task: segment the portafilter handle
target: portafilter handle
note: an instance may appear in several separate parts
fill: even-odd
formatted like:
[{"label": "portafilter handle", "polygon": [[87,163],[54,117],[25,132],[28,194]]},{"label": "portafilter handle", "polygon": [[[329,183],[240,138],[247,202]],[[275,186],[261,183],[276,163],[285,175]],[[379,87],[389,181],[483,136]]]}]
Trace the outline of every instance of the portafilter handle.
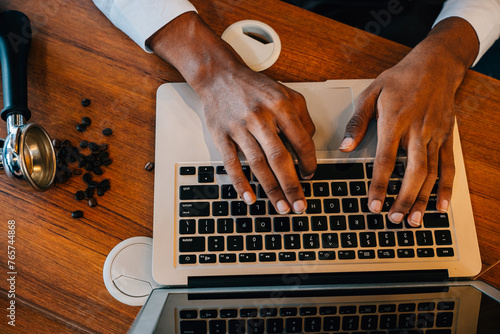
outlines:
[{"label": "portafilter handle", "polygon": [[32,31],[30,22],[27,16],[21,12],[17,11],[9,10],[0,13],[0,60],[2,72],[3,97],[4,107],[0,115],[5,122],[9,115],[18,114],[24,116],[24,120],[29,121],[31,114],[27,102],[28,97],[27,88],[27,66],[32,36]]}]

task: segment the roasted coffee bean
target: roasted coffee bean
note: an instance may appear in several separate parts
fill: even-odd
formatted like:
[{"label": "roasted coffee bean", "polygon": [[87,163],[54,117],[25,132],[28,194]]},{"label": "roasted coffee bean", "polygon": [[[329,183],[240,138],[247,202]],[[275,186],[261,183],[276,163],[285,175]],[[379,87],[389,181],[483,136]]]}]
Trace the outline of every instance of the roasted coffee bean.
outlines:
[{"label": "roasted coffee bean", "polygon": [[154,162],[148,162],[145,166],[145,170],[148,171],[152,171],[154,168],[155,167]]},{"label": "roasted coffee bean", "polygon": [[85,198],[85,194],[84,191],[80,191],[82,190],[78,191],[75,194],[75,198],[78,200],[83,200]]},{"label": "roasted coffee bean", "polygon": [[85,173],[83,176],[83,181],[87,183],[90,183],[88,182],[92,181],[92,174],[90,173]]},{"label": "roasted coffee bean", "polygon": [[81,105],[84,107],[88,107],[90,105],[91,101],[90,99],[85,98],[81,101]]},{"label": "roasted coffee bean", "polygon": [[90,188],[90,187],[85,190],[85,197],[88,199],[92,198],[94,195],[94,188]]},{"label": "roasted coffee bean", "polygon": [[68,162],[73,163],[77,161],[76,156],[75,154],[69,154],[67,157]]},{"label": "roasted coffee bean", "polygon": [[79,210],[75,210],[77,211],[73,211],[71,215],[72,215],[73,218],[79,218],[83,217],[83,211]]},{"label": "roasted coffee bean", "polygon": [[109,152],[105,151],[103,151],[99,153],[98,157],[101,161],[108,158],[109,156]]},{"label": "roasted coffee bean", "polygon": [[82,140],[79,145],[80,145],[81,148],[85,148],[88,147],[89,143],[87,140]]},{"label": "roasted coffee bean", "polygon": [[97,160],[92,163],[92,164],[94,168],[102,166],[102,162],[99,160]]},{"label": "roasted coffee bean", "polygon": [[81,175],[82,173],[83,172],[79,169],[74,169],[73,172],[74,175]]},{"label": "roasted coffee bean", "polygon": [[105,179],[100,182],[99,183],[99,187],[102,188],[103,188],[109,185],[110,183],[109,179]]},{"label": "roasted coffee bean", "polygon": [[101,144],[99,146],[99,151],[106,151],[108,149],[108,145],[105,143]]},{"label": "roasted coffee bean", "polygon": [[111,128],[108,128],[104,129],[102,133],[106,136],[110,136],[112,133],[113,132]]},{"label": "roasted coffee bean", "polygon": [[87,126],[84,124],[79,124],[76,126],[76,130],[80,132],[82,132],[86,130]]},{"label": "roasted coffee bean", "polygon": [[63,142],[62,140],[61,147],[70,147],[72,146],[70,141],[68,140],[64,140]]},{"label": "roasted coffee bean", "polygon": [[91,164],[89,163],[87,163],[85,167],[85,169],[87,172],[91,172],[93,168]]},{"label": "roasted coffee bean", "polygon": [[87,184],[89,188],[97,188],[99,183],[95,181],[89,181]]},{"label": "roasted coffee bean", "polygon": [[88,146],[91,151],[97,151],[99,148],[99,146],[94,142],[90,142]]},{"label": "roasted coffee bean", "polygon": [[64,173],[67,178],[68,179],[72,177],[72,171],[69,169],[65,169]]},{"label": "roasted coffee bean", "polygon": [[96,155],[90,154],[91,155],[87,155],[86,158],[87,161],[92,162],[96,160]]},{"label": "roasted coffee bean", "polygon": [[102,188],[97,188],[97,195],[99,196],[103,196],[105,192],[106,191]]},{"label": "roasted coffee bean", "polygon": [[104,171],[99,167],[94,167],[96,168],[92,168],[94,169],[92,170],[95,175],[102,175]]},{"label": "roasted coffee bean", "polygon": [[81,160],[78,166],[80,168],[84,168],[87,164],[88,162],[85,158]]},{"label": "roasted coffee bean", "polygon": [[52,142],[53,147],[55,148],[59,148],[61,144],[61,141],[58,139],[53,139]]},{"label": "roasted coffee bean", "polygon": [[91,119],[88,117],[83,117],[81,123],[85,125],[86,126],[90,126],[91,124]]},{"label": "roasted coffee bean", "polygon": [[97,205],[97,201],[95,197],[93,197],[88,200],[88,205],[91,207],[95,207]]},{"label": "roasted coffee bean", "polygon": [[59,160],[63,161],[66,157],[67,153],[63,150],[59,150],[56,155],[56,159]]},{"label": "roasted coffee bean", "polygon": [[104,166],[109,166],[112,162],[113,161],[109,158],[106,158],[102,160],[103,167]]}]

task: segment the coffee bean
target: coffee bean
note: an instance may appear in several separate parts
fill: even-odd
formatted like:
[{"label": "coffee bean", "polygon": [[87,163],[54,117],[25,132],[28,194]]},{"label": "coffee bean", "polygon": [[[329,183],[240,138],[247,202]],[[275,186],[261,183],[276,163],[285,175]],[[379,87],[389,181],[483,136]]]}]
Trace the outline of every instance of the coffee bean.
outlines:
[{"label": "coffee bean", "polygon": [[91,124],[91,119],[88,117],[83,117],[81,123],[85,125],[86,126],[90,126]]},{"label": "coffee bean", "polygon": [[92,170],[95,175],[102,175],[104,171],[99,167],[94,167],[96,168],[92,168],[94,169]]},{"label": "coffee bean", "polygon": [[90,207],[94,207],[97,206],[97,201],[95,197],[93,197],[88,200],[88,204]]},{"label": "coffee bean", "polygon": [[79,218],[83,217],[83,211],[79,210],[75,210],[77,211],[73,211],[71,215],[72,215],[73,218]]},{"label": "coffee bean", "polygon": [[85,131],[87,126],[84,124],[79,124],[76,126],[76,130],[80,132],[81,132]]},{"label": "coffee bean", "polygon": [[73,172],[74,175],[81,175],[82,173],[83,172],[79,169],[74,169]]},{"label": "coffee bean", "polygon": [[85,198],[85,194],[84,191],[80,191],[82,190],[78,191],[75,194],[75,198],[78,200],[83,200]]},{"label": "coffee bean", "polygon": [[83,176],[83,181],[87,183],[89,183],[92,179],[92,174],[90,173],[85,173]]},{"label": "coffee bean", "polygon": [[106,159],[102,159],[102,162],[103,166],[109,166],[112,162],[113,161],[109,158],[104,158]]},{"label": "coffee bean", "polygon": [[99,148],[99,146],[94,142],[90,142],[88,146],[91,151],[97,151]]},{"label": "coffee bean", "polygon": [[55,148],[59,148],[61,144],[61,141],[58,139],[53,139],[52,142],[53,147]]},{"label": "coffee bean", "polygon": [[105,192],[106,191],[102,188],[97,188],[97,195],[99,196],[103,196]]},{"label": "coffee bean", "polygon": [[70,147],[72,146],[70,141],[68,140],[64,140],[63,142],[62,140],[61,147]]},{"label": "coffee bean", "polygon": [[101,144],[99,146],[99,151],[106,151],[108,149],[108,145],[105,143]]},{"label": "coffee bean", "polygon": [[107,187],[110,183],[109,179],[105,179],[101,181],[98,186],[101,188]]},{"label": "coffee bean", "polygon": [[109,156],[109,152],[105,151],[101,151],[103,152],[100,152],[98,157],[100,161],[107,159]]},{"label": "coffee bean", "polygon": [[92,164],[94,168],[102,166],[102,162],[99,160],[97,160],[92,163]]},{"label": "coffee bean", "polygon": [[145,170],[147,171],[151,171],[153,170],[155,166],[154,162],[148,162],[145,166]]},{"label": "coffee bean", "polygon": [[86,189],[85,192],[85,197],[89,199],[93,197],[94,195],[94,188],[90,188],[90,187]]},{"label": "coffee bean", "polygon": [[87,140],[82,140],[79,145],[80,145],[81,148],[85,148],[88,147],[89,143]]},{"label": "coffee bean", "polygon": [[102,133],[106,136],[110,136],[112,133],[113,132],[111,128],[108,128],[104,129]]},{"label": "coffee bean", "polygon": [[94,181],[89,181],[87,184],[89,188],[97,188],[98,186],[98,182]]},{"label": "coffee bean", "polygon": [[81,105],[84,107],[88,107],[90,105],[91,101],[90,99],[85,98],[81,101]]}]

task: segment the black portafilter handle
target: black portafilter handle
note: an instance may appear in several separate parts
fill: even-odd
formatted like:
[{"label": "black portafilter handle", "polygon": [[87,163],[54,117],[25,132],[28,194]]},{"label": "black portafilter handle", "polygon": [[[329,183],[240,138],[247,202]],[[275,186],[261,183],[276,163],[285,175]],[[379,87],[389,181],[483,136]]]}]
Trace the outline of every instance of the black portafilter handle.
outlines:
[{"label": "black portafilter handle", "polygon": [[17,114],[24,116],[26,122],[31,117],[31,113],[28,107],[27,101],[28,97],[27,88],[27,70],[28,58],[31,44],[32,32],[30,22],[27,16],[21,12],[17,11],[4,11],[0,13],[0,59],[2,74],[3,96],[4,108],[1,112],[0,116],[6,122],[8,115]]}]

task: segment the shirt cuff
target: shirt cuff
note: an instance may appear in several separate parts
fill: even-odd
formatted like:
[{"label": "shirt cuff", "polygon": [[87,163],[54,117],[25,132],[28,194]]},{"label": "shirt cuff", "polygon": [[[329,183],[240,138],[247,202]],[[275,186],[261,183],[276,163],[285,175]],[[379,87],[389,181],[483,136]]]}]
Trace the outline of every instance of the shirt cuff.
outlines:
[{"label": "shirt cuff", "polygon": [[476,32],[479,42],[479,52],[472,66],[474,66],[491,46],[500,36],[500,0],[486,0],[482,1],[472,0],[447,0],[441,12],[434,23],[433,27],[439,22],[450,17],[459,17],[464,19],[469,22]]},{"label": "shirt cuff", "polygon": [[140,1],[130,0],[93,0],[94,4],[105,14],[112,23],[122,31],[147,52],[152,53],[153,51],[146,46],[146,40],[169,22],[184,13],[191,11],[196,11],[195,7],[187,0]]}]

